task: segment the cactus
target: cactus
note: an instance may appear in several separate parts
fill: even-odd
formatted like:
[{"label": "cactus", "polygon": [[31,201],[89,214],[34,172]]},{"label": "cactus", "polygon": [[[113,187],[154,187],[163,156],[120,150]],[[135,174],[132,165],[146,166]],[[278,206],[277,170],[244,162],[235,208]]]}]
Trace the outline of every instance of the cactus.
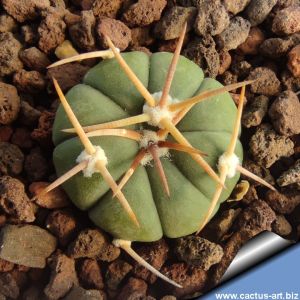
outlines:
[{"label": "cactus", "polygon": [[[82,210],[87,210],[92,221],[98,226],[108,232],[116,239],[115,244],[121,247],[146,267],[164,279],[176,285],[139,258],[129,245],[133,241],[147,242],[159,240],[163,235],[172,238],[188,235],[201,230],[218,209],[220,204],[227,199],[239,178],[239,172],[245,173],[266,185],[266,183],[241,167],[243,152],[242,146],[238,139],[245,89],[246,82],[224,87],[214,79],[205,78],[202,70],[195,63],[180,55],[185,30],[183,30],[174,55],[162,52],[149,56],[141,52],[119,53],[107,36],[110,50],[96,52],[95,56],[105,55],[106,59],[102,61],[87,73],[82,84],[73,87],[65,97],[54,78],[54,84],[62,103],[57,112],[53,128],[53,141],[56,146],[53,156],[55,167],[59,178],[41,193],[45,193],[61,184],[75,205]],[[238,110],[227,91],[242,87]]]}]

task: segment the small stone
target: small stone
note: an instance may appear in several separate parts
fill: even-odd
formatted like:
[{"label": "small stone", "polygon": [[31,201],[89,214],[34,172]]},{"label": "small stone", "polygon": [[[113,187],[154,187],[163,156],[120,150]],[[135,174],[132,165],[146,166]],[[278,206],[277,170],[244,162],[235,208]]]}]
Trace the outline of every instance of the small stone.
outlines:
[{"label": "small stone", "polygon": [[10,75],[16,71],[17,71],[23,68],[23,65],[21,61],[18,56],[18,54],[22,46],[20,42],[16,39],[14,37],[12,33],[11,32],[7,32],[5,33],[0,33],[0,77]]},{"label": "small stone", "polygon": [[[145,281],[131,277],[128,281],[127,283],[122,289],[117,298],[117,300],[121,300],[138,299],[146,297],[147,285],[145,282]],[[136,293],[137,292],[140,298],[131,298],[132,294]]]},{"label": "small stone", "polygon": [[10,16],[6,14],[1,14],[0,17],[0,33],[9,32],[14,32],[16,31],[18,27],[16,21]]},{"label": "small stone", "polygon": [[93,2],[92,6],[90,6],[86,3],[85,7],[82,6],[84,10],[92,9],[95,16],[99,17],[103,16],[111,18],[116,18],[117,15],[122,5],[123,1],[124,0],[113,0],[115,1],[107,0],[98,0],[90,1],[92,0],[88,0],[80,2]]},{"label": "small stone", "polygon": [[[57,80],[63,92],[67,91],[68,90],[72,87],[82,82],[82,80],[87,71],[88,71],[89,67],[82,65],[78,63],[70,63],[72,64],[67,64],[59,66],[54,68],[48,69],[47,74],[48,79],[54,78]],[[52,81],[48,89],[52,91],[54,89],[53,86]]]},{"label": "small stone", "polygon": [[[35,203],[36,203],[40,206],[48,209],[63,208],[67,206],[69,206],[70,203],[66,194],[60,186],[56,188],[45,194],[42,194],[35,198]],[[46,182],[33,182],[29,187],[29,189],[30,193],[34,196],[36,196],[42,192],[50,183]]]},{"label": "small stone", "polygon": [[4,299],[8,299],[6,297],[13,299],[17,299],[19,298],[20,290],[18,286],[16,281],[10,273],[1,273],[0,276],[0,290],[2,295],[5,296]]},{"label": "small stone", "polygon": [[180,238],[176,240],[176,246],[174,250],[177,256],[180,261],[184,261],[188,264],[196,265],[200,268],[205,271],[209,270],[211,266],[221,261],[223,255],[223,251],[222,247],[203,238],[198,236],[188,236],[186,237]]},{"label": "small stone", "polygon": [[66,210],[55,210],[48,215],[46,222],[46,228],[55,236],[56,236],[61,246],[65,247],[74,237],[76,233],[77,227],[77,221],[72,213]]},{"label": "small stone", "polygon": [[265,40],[265,36],[263,32],[257,27],[252,27],[247,38],[243,43],[238,46],[238,51],[245,55],[256,55],[258,52],[259,47],[263,42]]},{"label": "small stone", "polygon": [[114,261],[108,266],[107,271],[105,277],[105,282],[108,288],[112,290],[117,290],[123,280],[126,276],[132,269],[133,267],[128,263],[123,260],[119,259],[118,259]]},{"label": "small stone", "polygon": [[225,8],[222,4],[220,0],[213,1],[207,0],[197,1],[198,14],[196,18],[194,26],[195,30],[198,35],[205,36],[209,34],[213,36],[217,35],[224,31],[229,24],[229,16]]},{"label": "small stone", "polygon": [[292,41],[288,39],[274,38],[270,38],[268,39],[267,39],[261,44],[260,49],[260,53],[267,57],[275,59],[284,56],[290,49],[292,45]]},{"label": "small stone", "polygon": [[235,15],[244,10],[251,0],[238,0],[240,1],[232,0],[224,0],[224,5],[227,10],[228,11]]},{"label": "small stone", "polygon": [[289,70],[290,70],[294,77],[300,77],[300,45],[297,45],[289,52],[288,57],[288,63],[287,65]]},{"label": "small stone", "polygon": [[11,143],[14,144],[22,149],[28,149],[32,148],[33,144],[33,141],[31,140],[30,131],[26,128],[24,127],[20,127],[15,129],[14,133],[11,138]]},{"label": "small stone", "polygon": [[50,6],[50,4],[49,0],[29,0],[25,1],[13,0],[3,0],[2,3],[4,8],[7,12],[10,15],[19,22],[22,23],[25,21],[32,20],[38,17],[39,13],[39,11],[46,8]]},{"label": "small stone", "polygon": [[74,286],[68,294],[63,298],[61,299],[66,300],[73,300],[77,299],[84,300],[106,300],[106,296],[104,292],[103,291],[95,290],[86,290],[81,287],[78,287]]},{"label": "small stone", "polygon": [[278,193],[280,192],[269,190],[266,194],[265,199],[268,204],[272,207],[272,209],[278,213],[283,214],[288,214],[292,213],[295,208],[300,204],[300,195],[293,191],[285,193]]},{"label": "small stone", "polygon": [[291,6],[277,12],[273,20],[272,29],[273,32],[279,35],[287,35],[295,33],[300,31],[300,21],[299,23],[300,15],[300,7],[299,5],[297,6]]},{"label": "small stone", "polygon": [[285,217],[282,215],[277,215],[275,220],[272,225],[272,228],[275,233],[282,236],[286,236],[290,234],[292,231],[292,227]]},{"label": "small stone", "polygon": [[251,71],[247,79],[248,80],[256,80],[255,82],[251,84],[251,92],[254,93],[262,94],[268,96],[272,96],[276,95],[281,91],[280,82],[276,75],[274,71],[268,68],[264,67],[257,67]]},{"label": "small stone", "polygon": [[293,154],[294,150],[293,151],[294,146],[293,142],[287,137],[276,134],[276,132],[269,127],[271,126],[261,125],[256,132],[252,137],[249,144],[251,153],[253,157],[259,164],[264,166],[268,168],[272,165],[278,160],[282,157],[289,156]]},{"label": "small stone", "polygon": [[23,169],[24,156],[21,150],[15,145],[5,142],[0,142],[0,171],[4,174],[13,175],[17,175],[21,173]]},{"label": "small stone", "polygon": [[1,243],[0,256],[1,258],[14,263],[19,264],[33,268],[44,268],[46,264],[46,258],[49,257],[56,247],[56,239],[49,233],[45,230],[37,226],[29,225],[24,225],[20,226],[14,225],[5,225],[1,230]]},{"label": "small stone", "polygon": [[0,124],[2,124],[6,125],[11,123],[17,118],[20,108],[20,99],[18,95],[17,90],[13,85],[5,84],[7,83],[0,82]]},{"label": "small stone", "polygon": [[277,132],[283,135],[289,135],[287,136],[298,134],[300,133],[300,104],[299,100],[297,96],[294,92],[290,91],[286,91],[281,93],[272,104],[269,111],[269,115],[272,121],[273,125]]},{"label": "small stone", "polygon": [[3,272],[8,272],[12,270],[14,268],[14,264],[13,263],[0,258],[0,270],[1,274]]},{"label": "small stone", "polygon": [[[234,73],[230,71],[225,71],[221,76],[220,78],[222,83],[225,85],[229,85],[231,84],[236,83],[238,82],[238,78],[236,74],[232,74]],[[232,93],[230,94],[233,94],[233,90]],[[235,98],[232,99],[235,100]],[[235,95],[237,95],[236,93]]]},{"label": "small stone", "polygon": [[[149,243],[138,248],[136,252],[152,266],[159,271],[167,259],[169,248],[167,244],[164,239],[162,239],[153,243]],[[156,276],[136,262],[133,262],[133,274],[137,277],[142,279],[152,284],[157,280]]]},{"label": "small stone", "polygon": [[234,74],[238,76],[238,78],[244,78],[248,76],[252,68],[251,64],[247,61],[242,59],[244,58],[237,56],[233,56],[233,60],[231,65],[231,69]]},{"label": "small stone", "polygon": [[43,75],[37,71],[27,71],[23,69],[14,74],[13,78],[13,82],[17,89],[21,92],[29,93],[33,94],[38,93],[44,90],[46,83],[45,79]]},{"label": "small stone", "polygon": [[229,26],[228,26],[221,34],[217,35],[217,42],[221,49],[226,50],[230,50],[235,49],[241,44],[246,41],[247,38],[249,34],[250,28],[250,22],[245,19],[241,17],[235,17],[230,20]]},{"label": "small stone", "polygon": [[47,175],[49,171],[49,167],[47,159],[44,157],[40,148],[33,148],[27,156],[26,156],[24,164],[24,168],[27,175],[30,181],[34,182],[35,181],[43,180]]},{"label": "small stone", "polygon": [[48,259],[51,270],[50,280],[44,290],[45,295],[50,299],[58,299],[66,295],[74,285],[76,286],[78,285],[78,281],[75,268],[75,261],[63,254],[56,252]]},{"label": "small stone", "polygon": [[211,36],[207,36],[201,39],[197,37],[188,44],[183,52],[185,56],[192,60],[203,69],[205,76],[215,78],[218,74],[220,66],[220,60],[219,55],[216,49],[216,46],[214,40]]},{"label": "small stone", "polygon": [[35,219],[34,210],[35,212],[34,205],[30,201],[26,195],[23,183],[16,179],[9,176],[2,176],[0,179],[0,203],[1,209],[5,211],[8,214],[16,218],[21,221],[28,222],[33,222]]},{"label": "small stone", "polygon": [[0,142],[8,142],[10,139],[13,133],[13,129],[9,126],[0,126]]},{"label": "small stone", "polygon": [[264,21],[271,11],[274,6],[276,5],[277,1],[278,0],[251,0],[250,4],[246,7],[245,14],[247,18],[250,22],[252,26],[256,26],[260,24]]},{"label": "small stone", "polygon": [[156,1],[150,0],[138,0],[138,2],[132,5],[127,9],[123,15],[124,22],[129,26],[133,27],[136,26],[145,26],[149,25],[155,21],[157,21],[161,18],[161,14],[163,10],[167,4],[167,0],[160,0]]},{"label": "small stone", "polygon": [[101,46],[101,47],[106,48],[110,48],[109,47],[105,39],[105,35],[107,35],[112,41],[115,46],[121,50],[119,51],[124,51],[129,45],[131,41],[131,30],[122,22],[121,21],[105,17],[99,20],[96,30],[98,40]]},{"label": "small stone", "polygon": [[29,103],[25,101],[21,101],[19,117],[18,118],[23,125],[30,126],[34,125],[40,117],[41,113],[40,111],[32,107]]},{"label": "small stone", "polygon": [[154,31],[158,38],[165,40],[169,40],[174,39],[179,37],[185,23],[187,23],[187,33],[191,30],[197,11],[196,7],[186,7],[174,6],[168,10],[160,20],[155,26]]},{"label": "small stone", "polygon": [[285,186],[292,184],[299,184],[300,182],[300,159],[298,159],[293,166],[291,166],[288,170],[281,174],[279,178],[277,180],[278,185],[282,187]]},{"label": "small stone", "polygon": [[32,47],[21,51],[20,52],[19,56],[26,67],[32,70],[34,70],[40,72],[44,72],[46,69],[51,63],[46,54],[45,54],[35,47]]},{"label": "small stone", "polygon": [[248,128],[260,125],[268,110],[269,98],[263,95],[260,96],[256,97],[251,101],[249,101],[249,103],[246,107],[246,108],[242,117],[242,125]]},{"label": "small stone", "polygon": [[59,15],[55,13],[49,13],[42,21],[39,26],[38,28],[39,38],[38,45],[41,50],[47,54],[49,54],[55,50],[65,39],[65,33],[66,25]]},{"label": "small stone", "polygon": [[281,75],[281,81],[285,89],[291,90],[297,93],[300,89],[300,77],[294,77],[292,73],[288,70],[284,70]]},{"label": "small stone", "polygon": [[205,288],[206,284],[208,278],[207,273],[196,266],[188,266],[184,263],[175,263],[169,266],[163,267],[162,272],[166,276],[182,286],[183,288],[176,287],[169,284],[165,284],[164,289],[169,292],[177,298],[181,299],[185,296],[191,295],[196,292],[200,292]]},{"label": "small stone", "polygon": [[99,266],[96,260],[90,259],[84,259],[80,266],[79,273],[79,275],[84,287],[86,288],[99,290],[104,288],[103,280],[100,267]]},{"label": "small stone", "polygon": [[131,31],[132,40],[131,41],[131,45],[136,47],[139,46],[147,46],[151,45],[154,41],[154,39],[151,35],[151,31],[150,33],[151,28],[150,26],[146,26],[144,27],[140,27],[132,28]]},{"label": "small stone", "polygon": [[23,41],[28,45],[33,45],[37,43],[38,41],[38,37],[37,28],[36,24],[31,24],[33,25],[25,25],[21,26],[21,36]]},{"label": "small stone", "polygon": [[261,232],[266,230],[271,232],[271,226],[276,217],[276,214],[266,202],[261,200],[258,200],[250,204],[250,206],[245,209],[239,216],[235,225],[239,228],[252,232],[253,236]]},{"label": "small stone", "polygon": [[231,64],[232,60],[230,53],[227,51],[223,51],[223,50],[219,52],[219,58],[220,64],[218,74],[219,75],[225,74],[223,73],[228,70]]},{"label": "small stone", "polygon": [[106,237],[100,230],[92,229],[87,229],[79,233],[78,237],[69,245],[68,252],[71,257],[76,258],[86,257],[91,258],[95,258],[106,261],[112,261],[118,257],[120,253],[120,249],[114,246],[108,242]]}]

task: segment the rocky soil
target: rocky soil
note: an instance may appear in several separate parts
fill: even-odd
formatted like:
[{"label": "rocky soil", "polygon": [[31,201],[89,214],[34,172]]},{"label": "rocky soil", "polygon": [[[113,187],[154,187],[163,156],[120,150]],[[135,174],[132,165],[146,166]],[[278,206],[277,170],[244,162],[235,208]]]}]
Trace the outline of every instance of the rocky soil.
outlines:
[{"label": "rocky soil", "polygon": [[[178,299],[205,292],[217,284],[241,246],[254,236],[265,230],[271,231],[296,242],[300,236],[300,53],[300,0],[222,0],[115,0],[0,0],[0,14],[0,267],[0,299],[146,299]],[[182,27],[186,21],[188,32],[184,41],[183,54],[202,67],[206,75],[228,84],[249,79],[257,79],[247,90],[247,101],[242,121],[243,127],[242,140],[245,152],[244,166],[275,186],[278,191],[271,191],[253,182],[240,200],[227,202],[199,236],[189,236],[174,240],[163,239],[154,243],[137,243],[134,247],[147,261],[172,279],[183,285],[183,289],[175,288],[159,280],[111,244],[111,237],[93,226],[85,213],[78,211],[60,188],[38,198],[33,198],[39,191],[56,178],[51,159],[52,153],[51,129],[58,103],[50,79],[54,75],[65,92],[80,81],[89,68],[95,64],[95,60],[74,63],[47,70],[48,65],[62,57],[107,47],[103,35],[108,34],[117,47],[124,51],[140,50],[149,53],[159,51],[173,52]]]}]

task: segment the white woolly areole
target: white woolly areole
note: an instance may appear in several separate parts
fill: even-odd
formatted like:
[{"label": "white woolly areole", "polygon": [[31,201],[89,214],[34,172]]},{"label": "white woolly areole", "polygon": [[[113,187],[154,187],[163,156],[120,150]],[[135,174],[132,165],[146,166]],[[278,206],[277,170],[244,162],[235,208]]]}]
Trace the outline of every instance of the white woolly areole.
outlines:
[{"label": "white woolly areole", "polygon": [[220,172],[222,168],[225,167],[227,171],[227,176],[228,178],[232,178],[235,176],[237,167],[239,164],[240,163],[239,160],[238,156],[235,154],[233,154],[229,156],[228,155],[227,153],[223,153],[219,158],[218,163],[218,168]]},{"label": "white woolly areole", "polygon": [[108,161],[104,151],[100,146],[94,146],[95,150],[96,151],[92,154],[91,155],[86,152],[85,150],[81,152],[81,154],[77,157],[76,162],[79,163],[83,161],[87,161],[88,163],[87,167],[83,170],[84,177],[91,177],[94,173],[99,172],[96,166],[97,161],[101,161],[106,165]]},{"label": "white woolly areole", "polygon": [[[140,141],[140,148],[144,148],[146,149],[152,144],[156,144],[160,141],[162,141],[165,139],[160,138],[157,134],[156,132],[149,130],[143,130],[143,135],[141,140]],[[150,164],[150,163],[153,159],[152,155],[151,154],[147,152],[144,157],[141,161],[141,165],[145,166]],[[160,157],[168,157],[169,155],[169,153],[168,148],[158,148],[157,150],[159,158]]]},{"label": "white woolly areole", "polygon": [[[148,122],[149,125],[156,126],[160,128],[164,128],[160,125],[160,121],[165,118],[172,120],[173,116],[174,116],[174,112],[170,112],[167,107],[161,108],[161,107],[157,105],[153,107],[152,107],[147,104],[146,103],[143,107],[143,113],[147,114],[150,116],[150,120]],[[162,92],[159,92],[152,94],[152,96],[156,102],[156,104],[160,101],[162,94]],[[178,102],[176,99],[171,98],[170,94],[169,96],[168,94],[167,103],[170,104]]]}]

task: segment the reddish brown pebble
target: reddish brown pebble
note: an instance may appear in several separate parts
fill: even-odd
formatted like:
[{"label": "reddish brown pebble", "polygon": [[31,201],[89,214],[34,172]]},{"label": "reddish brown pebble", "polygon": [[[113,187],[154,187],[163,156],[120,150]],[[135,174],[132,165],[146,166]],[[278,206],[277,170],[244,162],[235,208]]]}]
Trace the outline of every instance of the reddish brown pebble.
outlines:
[{"label": "reddish brown pebble", "polygon": [[220,51],[219,55],[220,59],[220,64],[218,72],[219,75],[221,75],[226,71],[228,70],[230,66],[232,61],[230,53],[227,51]]},{"label": "reddish brown pebble", "polygon": [[32,142],[30,135],[31,133],[27,128],[23,127],[16,128],[16,129],[13,134],[11,140],[12,144],[14,144],[23,149],[28,149],[32,148],[33,144],[33,140]]},{"label": "reddish brown pebble", "polygon": [[11,262],[5,260],[1,258],[0,259],[0,270],[1,274],[3,272],[8,272],[10,271],[14,268],[14,264]]},{"label": "reddish brown pebble", "polygon": [[151,45],[154,41],[154,39],[151,35],[151,28],[150,26],[146,26],[144,27],[140,27],[132,28],[131,30],[131,34],[132,38],[131,43],[132,46],[147,46]]},{"label": "reddish brown pebble", "polygon": [[8,142],[10,139],[13,133],[13,129],[9,126],[0,126],[0,142]]},{"label": "reddish brown pebble", "polygon": [[[167,244],[164,239],[162,239],[157,242],[147,244],[140,247],[136,250],[138,254],[157,270],[160,270],[163,265],[165,262],[168,256],[169,248]],[[135,276],[140,278],[152,284],[157,280],[156,276],[154,275],[148,270],[136,262],[134,262],[133,267],[134,267],[133,272]]]},{"label": "reddish brown pebble", "polygon": [[45,295],[50,299],[58,299],[66,295],[73,286],[74,285],[78,285],[78,281],[75,268],[75,261],[63,254],[56,253],[51,256],[49,260],[49,264],[51,269],[51,273],[50,280],[44,290]]},{"label": "reddish brown pebble", "polygon": [[204,288],[206,284],[208,278],[206,272],[197,267],[192,266],[188,267],[185,263],[176,263],[162,268],[162,273],[182,286],[184,288],[179,288],[166,283],[164,284],[164,288],[176,297],[181,298],[191,295],[196,292],[201,292]]},{"label": "reddish brown pebble", "polygon": [[[36,197],[35,197],[35,201],[39,206],[50,209],[58,208],[62,208],[68,206],[69,204],[68,198],[66,194],[62,188],[58,187],[45,194],[41,194],[40,196]],[[33,182],[29,187],[29,191],[33,196],[36,196],[42,192],[50,183],[44,182]]]},{"label": "reddish brown pebble", "polygon": [[295,208],[300,204],[300,196],[296,191],[294,192],[288,192],[284,194],[276,191],[271,191],[271,190],[266,193],[265,199],[267,203],[271,206],[273,210],[279,213],[284,214],[288,214],[292,213]]},{"label": "reddish brown pebble", "polygon": [[[99,17],[103,16],[111,18],[116,18],[116,16],[122,5],[123,1],[124,0],[113,0],[115,1],[107,0],[93,0],[95,1],[87,0],[81,0],[82,5],[81,5],[85,10],[92,9],[95,16]],[[90,4],[88,2],[92,3],[92,5],[88,5]]]},{"label": "reddish brown pebble", "polygon": [[104,286],[100,267],[97,262],[96,260],[90,259],[84,259],[80,266],[79,271],[79,275],[81,282],[82,282],[84,287],[88,289],[95,289],[99,290],[104,288]]},{"label": "reddish brown pebble", "polygon": [[47,56],[46,54],[45,54],[35,47],[33,47],[20,51],[19,55],[25,66],[32,70],[38,71],[43,73],[50,64],[50,61]]},{"label": "reddish brown pebble", "polygon": [[146,296],[147,286],[147,284],[143,280],[130,277],[127,283],[122,289],[118,296],[117,295],[117,300],[129,300],[132,294],[139,292],[138,293],[141,298]]},{"label": "reddish brown pebble", "polygon": [[105,275],[105,282],[108,288],[112,290],[117,290],[120,284],[126,276],[132,269],[133,267],[128,263],[123,260],[119,259],[117,259],[108,266],[107,271]]},{"label": "reddish brown pebble", "polygon": [[297,45],[289,52],[288,57],[288,63],[287,65],[294,77],[300,77],[300,45]]},{"label": "reddish brown pebble", "polygon": [[278,11],[273,20],[272,29],[273,32],[279,35],[287,35],[295,33],[300,31],[300,21],[299,23],[300,15],[300,7],[299,5],[297,6],[291,6],[282,10]]},{"label": "reddish brown pebble", "polygon": [[13,78],[13,82],[17,89],[21,92],[29,93],[33,94],[41,92],[45,88],[46,84],[46,83],[45,79],[43,75],[37,71],[27,71],[23,69],[14,74]]},{"label": "reddish brown pebble", "polygon": [[272,121],[273,125],[277,132],[283,135],[295,135],[300,133],[300,103],[298,97],[294,92],[290,91],[285,91],[278,96],[272,104],[269,111],[269,115]]},{"label": "reddish brown pebble", "polygon": [[257,27],[252,27],[247,38],[243,43],[238,46],[238,51],[242,53],[242,54],[251,55],[255,55],[258,53],[258,49],[262,42],[264,41],[265,37],[263,32]]},{"label": "reddish brown pebble", "polygon": [[1,293],[0,296],[1,298],[1,294],[5,296],[7,296],[3,299],[7,299],[6,297],[13,299],[18,299],[20,291],[16,281],[10,273],[1,273],[0,276],[0,289]]},{"label": "reddish brown pebble", "polygon": [[292,231],[292,227],[291,225],[283,215],[277,215],[276,219],[272,225],[272,227],[273,231],[279,235],[284,236],[285,236],[289,235]]},{"label": "reddish brown pebble", "polygon": [[260,50],[259,48],[260,53],[264,55],[266,57],[275,59],[284,56],[289,51],[293,44],[292,40],[290,39],[272,38],[268,38],[270,39],[266,39],[260,46]]},{"label": "reddish brown pebble", "polygon": [[71,290],[62,300],[107,300],[106,294],[103,291],[99,290],[86,290],[81,287],[74,286]]},{"label": "reddish brown pebble", "polygon": [[119,51],[124,51],[128,46],[131,40],[131,32],[130,30],[123,22],[105,17],[106,18],[101,18],[98,23],[96,30],[99,43],[100,43],[101,47],[106,48],[108,48],[108,45],[106,41],[105,36],[106,35],[110,38],[115,46],[121,50]]},{"label": "reddish brown pebble", "polygon": [[156,1],[150,0],[139,0],[138,2],[132,5],[127,9],[123,15],[123,16],[125,23],[132,27],[137,26],[145,26],[149,25],[155,21],[159,20],[161,16],[161,14],[167,3],[167,1],[165,0],[160,0]]},{"label": "reddish brown pebble", "polygon": [[25,101],[21,101],[21,104],[19,116],[18,118],[23,125],[28,126],[33,126],[39,118],[41,114],[42,113],[38,110],[32,107],[29,103]]},{"label": "reddish brown pebble", "polygon": [[6,125],[11,123],[17,118],[20,108],[20,99],[18,95],[17,90],[13,85],[5,84],[7,83],[0,82],[0,124],[2,124]]},{"label": "reddish brown pebble", "polygon": [[46,227],[53,235],[57,237],[59,242],[62,247],[66,246],[74,237],[76,233],[77,227],[77,222],[75,218],[72,213],[66,210],[55,210],[49,214],[47,219],[46,222]]}]

